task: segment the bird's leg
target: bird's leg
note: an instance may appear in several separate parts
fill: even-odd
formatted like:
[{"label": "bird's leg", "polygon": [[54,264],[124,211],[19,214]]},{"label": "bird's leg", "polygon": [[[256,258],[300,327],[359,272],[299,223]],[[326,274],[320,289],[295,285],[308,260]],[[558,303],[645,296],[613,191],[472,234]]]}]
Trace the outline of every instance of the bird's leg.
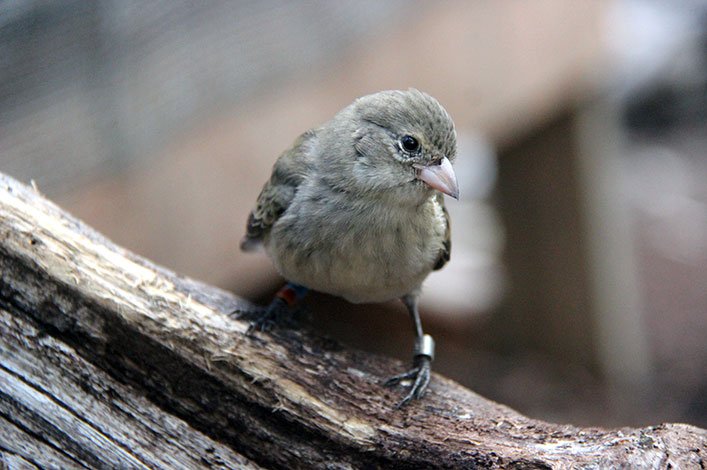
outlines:
[{"label": "bird's leg", "polygon": [[406,306],[410,314],[414,324],[416,338],[413,354],[413,368],[406,372],[388,379],[384,385],[389,386],[396,385],[405,380],[412,380],[413,382],[408,393],[398,405],[398,408],[405,406],[412,400],[421,398],[424,394],[430,381],[431,367],[431,363],[434,357],[435,344],[433,338],[429,335],[423,333],[420,317],[417,304],[417,295],[410,294],[400,298]]},{"label": "bird's leg", "polygon": [[237,318],[249,320],[251,322],[246,332],[247,336],[257,330],[262,331],[268,331],[280,324],[290,321],[294,313],[295,308],[306,295],[310,289],[293,283],[287,283],[276,293],[274,298],[267,307],[257,308],[238,313]]}]

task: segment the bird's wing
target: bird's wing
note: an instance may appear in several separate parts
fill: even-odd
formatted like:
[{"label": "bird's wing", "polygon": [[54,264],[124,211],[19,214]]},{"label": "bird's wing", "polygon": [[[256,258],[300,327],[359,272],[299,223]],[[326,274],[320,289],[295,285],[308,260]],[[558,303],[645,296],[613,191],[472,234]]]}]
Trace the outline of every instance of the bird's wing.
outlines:
[{"label": "bird's wing", "polygon": [[439,270],[450,260],[451,250],[451,239],[450,218],[447,210],[444,204],[444,197],[441,193],[437,193],[437,200],[441,207],[444,215],[445,231],[443,245],[443,247],[440,251],[439,256],[434,266],[433,270]]},{"label": "bird's wing", "polygon": [[309,149],[312,141],[316,134],[314,130],[310,130],[299,136],[291,147],[280,155],[273,168],[271,176],[264,186],[257,200],[256,206],[251,212],[247,222],[246,233],[240,245],[242,251],[251,251],[258,247],[273,225],[289,206],[299,186],[311,170],[311,159]]}]

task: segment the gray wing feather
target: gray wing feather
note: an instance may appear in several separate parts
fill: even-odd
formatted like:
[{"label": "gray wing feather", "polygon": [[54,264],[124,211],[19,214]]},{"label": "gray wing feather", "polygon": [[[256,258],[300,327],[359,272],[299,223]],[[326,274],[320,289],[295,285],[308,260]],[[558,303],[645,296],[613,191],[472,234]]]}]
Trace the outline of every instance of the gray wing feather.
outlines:
[{"label": "gray wing feather", "polygon": [[256,206],[250,213],[246,227],[246,233],[240,245],[242,251],[251,251],[258,247],[273,225],[289,206],[299,186],[311,169],[311,143],[315,135],[315,131],[310,130],[299,137],[290,148],[281,154],[275,164],[270,178],[263,188],[257,200]]},{"label": "gray wing feather", "polygon": [[440,250],[439,256],[433,268],[435,270],[439,270],[450,260],[451,252],[451,235],[450,218],[447,210],[444,204],[444,196],[440,193],[437,194],[437,199],[441,206],[443,211],[445,224],[445,237],[442,250]]}]

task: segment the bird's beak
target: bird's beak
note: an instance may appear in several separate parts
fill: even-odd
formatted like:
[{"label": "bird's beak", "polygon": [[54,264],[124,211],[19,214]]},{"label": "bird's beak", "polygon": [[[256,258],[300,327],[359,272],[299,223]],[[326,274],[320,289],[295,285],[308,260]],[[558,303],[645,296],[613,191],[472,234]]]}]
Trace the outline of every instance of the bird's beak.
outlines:
[{"label": "bird's beak", "polygon": [[417,170],[417,178],[425,183],[432,188],[440,191],[456,199],[459,197],[459,191],[456,176],[453,170],[451,163],[448,158],[444,157],[439,163],[427,166],[421,165],[413,165]]}]

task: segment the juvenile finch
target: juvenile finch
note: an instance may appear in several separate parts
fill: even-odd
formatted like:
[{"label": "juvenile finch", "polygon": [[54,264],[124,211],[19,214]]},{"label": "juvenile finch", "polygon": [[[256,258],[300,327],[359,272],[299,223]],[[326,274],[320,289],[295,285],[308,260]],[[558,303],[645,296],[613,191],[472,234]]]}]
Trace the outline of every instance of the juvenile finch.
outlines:
[{"label": "juvenile finch", "polygon": [[267,330],[290,315],[293,306],[311,289],[338,296],[354,303],[382,302],[398,298],[405,304],[413,321],[415,336],[413,369],[387,380],[387,386],[411,381],[410,388],[399,407],[423,396],[429,382],[435,344],[432,337],[423,333],[418,307],[421,284],[431,271],[442,268],[450,257],[450,224],[442,193],[458,199],[458,185],[451,163],[456,155],[456,134],[452,120],[444,108],[433,97],[414,89],[404,91],[384,91],[359,98],[322,126],[304,133],[276,161],[269,181],[265,184],[249,217],[241,249],[248,251],[262,245],[279,272],[288,282],[268,307],[242,315],[252,321],[250,329]]}]

